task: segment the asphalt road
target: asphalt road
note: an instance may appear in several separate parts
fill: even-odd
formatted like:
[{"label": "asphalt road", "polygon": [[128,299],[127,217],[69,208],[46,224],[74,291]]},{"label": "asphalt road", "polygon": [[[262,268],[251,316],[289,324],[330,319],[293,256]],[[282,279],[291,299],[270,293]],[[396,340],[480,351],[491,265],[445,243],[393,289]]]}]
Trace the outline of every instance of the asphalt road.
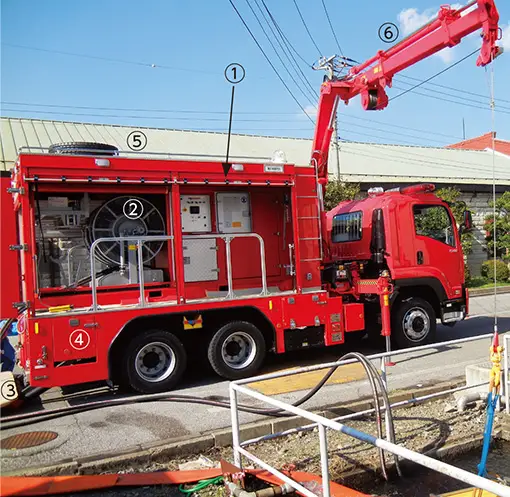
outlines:
[{"label": "asphalt road", "polygon": [[[56,440],[32,449],[26,449],[9,453],[2,451],[2,471],[13,471],[17,469],[55,463],[65,459],[88,456],[104,452],[125,450],[135,445],[155,443],[175,437],[194,437],[212,430],[230,427],[230,413],[228,409],[193,404],[158,401],[115,407],[110,407],[9,430],[2,430],[1,439],[13,434],[36,430],[53,430],[59,434]],[[463,376],[467,365],[488,361],[488,340],[456,345],[443,346],[420,352],[412,352],[395,359],[397,364],[389,369],[388,381],[390,390],[414,387]],[[493,296],[471,298],[471,317],[453,328],[438,326],[438,340],[443,341],[493,332]],[[43,404],[35,404],[32,409],[49,409],[66,405],[74,405],[93,400],[101,400],[117,396],[101,385],[89,385],[81,388],[52,389],[43,396]],[[185,385],[175,393],[206,397],[215,396],[228,398],[228,382],[220,379],[199,364],[191,367]],[[303,407],[311,409],[320,408],[329,405],[353,400],[370,393],[368,382],[356,377],[354,381],[326,386]],[[335,360],[350,349],[341,346],[328,349],[306,351],[269,359],[264,372]],[[510,331],[510,293],[498,296],[499,332]],[[303,395],[304,391],[287,391],[275,396],[286,401],[294,401]],[[240,413],[241,424],[261,418],[256,415]],[[382,351],[363,344],[358,350],[367,355]],[[241,397],[240,401],[263,407],[258,401]],[[62,394],[66,394],[66,400],[62,401]],[[297,382],[295,390],[301,388]]]}]

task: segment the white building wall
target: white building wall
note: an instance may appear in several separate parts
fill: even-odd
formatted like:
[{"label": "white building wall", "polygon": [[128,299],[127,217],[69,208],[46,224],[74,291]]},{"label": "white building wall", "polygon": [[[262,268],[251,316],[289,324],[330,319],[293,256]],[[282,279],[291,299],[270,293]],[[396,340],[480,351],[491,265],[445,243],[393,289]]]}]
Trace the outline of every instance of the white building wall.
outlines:
[{"label": "white building wall", "polygon": [[467,206],[471,209],[474,226],[473,233],[474,237],[473,242],[473,252],[467,256],[467,260],[472,276],[480,276],[480,272],[481,264],[489,258],[486,249],[486,245],[484,224],[486,216],[492,213],[492,208],[490,205],[492,198],[492,193],[468,192],[470,193],[463,192],[459,199],[466,202]]}]

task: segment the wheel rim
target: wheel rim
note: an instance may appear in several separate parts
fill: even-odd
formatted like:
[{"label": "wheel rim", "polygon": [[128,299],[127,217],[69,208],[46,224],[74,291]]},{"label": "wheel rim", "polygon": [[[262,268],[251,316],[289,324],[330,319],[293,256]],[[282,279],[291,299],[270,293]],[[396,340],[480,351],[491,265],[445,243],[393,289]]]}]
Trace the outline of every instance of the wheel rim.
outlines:
[{"label": "wheel rim", "polygon": [[149,382],[160,382],[168,378],[174,370],[176,365],[176,359],[175,354],[171,347],[167,344],[162,342],[153,342],[144,346],[137,354],[135,360],[135,369],[140,378]]},{"label": "wheel rim", "polygon": [[406,338],[413,342],[418,342],[424,339],[428,334],[430,330],[430,319],[427,313],[422,308],[416,307],[408,310],[404,316],[402,326]]},{"label": "wheel rim", "polygon": [[255,359],[257,349],[255,341],[252,336],[247,333],[239,331],[228,336],[223,343],[221,352],[223,361],[232,369],[243,369],[250,365]]}]

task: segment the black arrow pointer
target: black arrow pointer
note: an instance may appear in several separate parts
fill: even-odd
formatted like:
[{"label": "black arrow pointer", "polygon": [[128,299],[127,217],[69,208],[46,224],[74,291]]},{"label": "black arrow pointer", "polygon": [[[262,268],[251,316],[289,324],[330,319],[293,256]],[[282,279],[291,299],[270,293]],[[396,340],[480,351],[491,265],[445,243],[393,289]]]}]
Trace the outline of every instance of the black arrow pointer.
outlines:
[{"label": "black arrow pointer", "polygon": [[234,99],[235,89],[235,85],[233,85],[232,88],[230,111],[229,126],[227,143],[226,158],[225,162],[222,165],[225,177],[227,176],[231,168],[231,164],[229,162],[229,152],[230,146],[231,132],[233,112]]}]

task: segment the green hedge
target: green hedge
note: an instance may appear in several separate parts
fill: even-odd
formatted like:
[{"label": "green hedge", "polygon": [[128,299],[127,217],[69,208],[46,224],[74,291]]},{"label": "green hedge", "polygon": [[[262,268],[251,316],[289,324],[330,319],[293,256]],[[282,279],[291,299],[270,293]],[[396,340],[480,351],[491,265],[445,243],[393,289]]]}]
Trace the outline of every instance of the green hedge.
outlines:
[{"label": "green hedge", "polygon": [[481,267],[481,274],[490,280],[494,280],[494,266],[496,269],[496,280],[499,282],[508,282],[510,275],[510,271],[507,264],[501,260],[496,260],[494,264],[494,260],[490,260],[484,262]]}]

